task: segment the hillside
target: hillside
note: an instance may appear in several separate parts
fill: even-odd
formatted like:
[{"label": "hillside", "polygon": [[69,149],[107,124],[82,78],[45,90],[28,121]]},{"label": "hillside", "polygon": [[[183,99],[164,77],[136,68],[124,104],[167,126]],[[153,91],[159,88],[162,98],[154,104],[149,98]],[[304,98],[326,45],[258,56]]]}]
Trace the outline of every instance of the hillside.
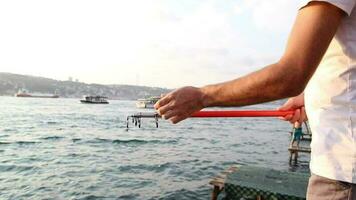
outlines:
[{"label": "hillside", "polygon": [[0,73],[0,96],[13,96],[20,89],[25,89],[31,93],[52,94],[56,92],[60,97],[71,98],[80,98],[84,95],[100,95],[107,96],[111,99],[132,100],[145,97],[152,96],[156,96],[170,91],[168,89],[153,87],[138,86],[126,85],[110,85],[92,84],[88,84],[80,82],[66,81],[62,81],[40,77],[7,73]]}]

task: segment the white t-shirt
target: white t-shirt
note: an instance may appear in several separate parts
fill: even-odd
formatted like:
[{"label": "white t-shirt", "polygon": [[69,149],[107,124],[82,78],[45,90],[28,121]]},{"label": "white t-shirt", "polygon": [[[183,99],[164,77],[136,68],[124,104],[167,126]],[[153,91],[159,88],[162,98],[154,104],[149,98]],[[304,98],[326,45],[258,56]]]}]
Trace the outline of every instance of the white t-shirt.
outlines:
[{"label": "white t-shirt", "polygon": [[[331,179],[349,182],[356,183],[356,5],[356,0],[322,0],[336,6],[346,12],[348,16],[344,18],[321,63],[305,89],[305,105],[313,136],[311,147],[312,151],[310,164],[311,172],[317,175]],[[303,6],[312,1],[303,1]]]}]

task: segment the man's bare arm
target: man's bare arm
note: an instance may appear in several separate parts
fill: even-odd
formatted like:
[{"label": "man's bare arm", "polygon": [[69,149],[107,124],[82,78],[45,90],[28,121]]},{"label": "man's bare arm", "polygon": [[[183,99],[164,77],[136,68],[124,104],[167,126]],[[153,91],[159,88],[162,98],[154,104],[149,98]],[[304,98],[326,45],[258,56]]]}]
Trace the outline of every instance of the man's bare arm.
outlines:
[{"label": "man's bare arm", "polygon": [[218,106],[242,106],[266,102],[298,95],[302,92],[315,71],[327,49],[338,28],[345,13],[340,9],[328,3],[320,2],[313,2],[299,11],[297,18],[294,25],[284,54],[278,62],[241,78],[223,83],[208,86],[201,88],[187,87],[179,89],[170,93],[160,100],[155,106],[159,113],[174,123],[176,123],[188,117],[193,113],[205,107]]},{"label": "man's bare arm", "polygon": [[203,90],[206,95],[204,106],[213,106],[217,105],[234,106],[239,106],[264,102],[298,95],[302,92],[319,64],[331,41],[336,32],[344,13],[339,9],[327,3],[319,3],[312,3],[303,9],[300,10],[292,31],[284,54],[280,61],[264,68],[249,75],[235,80],[220,84],[204,87]]}]

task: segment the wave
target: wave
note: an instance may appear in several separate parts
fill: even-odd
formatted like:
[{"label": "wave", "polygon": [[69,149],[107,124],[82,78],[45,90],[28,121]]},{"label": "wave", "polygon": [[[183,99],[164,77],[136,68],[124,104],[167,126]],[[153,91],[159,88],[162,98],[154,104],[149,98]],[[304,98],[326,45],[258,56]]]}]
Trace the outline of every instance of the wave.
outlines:
[{"label": "wave", "polygon": [[47,136],[49,137],[45,137],[39,138],[42,140],[57,140],[65,138],[66,137],[58,136]]},{"label": "wave", "polygon": [[0,145],[8,145],[12,144],[25,145],[36,144],[40,142],[32,141],[15,141],[13,142],[0,142]]},{"label": "wave", "polygon": [[18,165],[0,165],[0,172],[5,172],[14,171],[19,172],[31,170],[32,169],[36,167],[34,166]]},{"label": "wave", "polygon": [[103,196],[89,195],[85,196],[77,199],[82,200],[91,200],[102,199],[106,198]]},{"label": "wave", "polygon": [[12,143],[22,145],[27,145],[36,144],[40,142],[32,141],[17,141]]},{"label": "wave", "polygon": [[5,132],[13,132],[17,130],[18,129],[13,129],[7,128],[2,130]]},{"label": "wave", "polygon": [[73,142],[81,141],[83,139],[77,138],[73,138],[72,141]]},{"label": "wave", "polygon": [[0,145],[5,145],[12,144],[10,142],[0,142]]},{"label": "wave", "polygon": [[127,144],[134,143],[143,144],[152,143],[156,144],[161,143],[159,144],[164,143],[169,143],[174,141],[172,139],[172,141],[156,140],[149,140],[133,139],[125,140],[115,139],[117,140],[113,140],[112,143],[119,144]]},{"label": "wave", "polygon": [[171,144],[177,143],[177,140],[152,140],[134,139],[113,139],[115,140],[110,139],[96,138],[87,142],[90,143],[104,143],[121,144],[168,144],[166,143]]},{"label": "wave", "polygon": [[120,172],[135,173],[142,171],[145,171],[154,172],[158,173],[170,168],[174,168],[174,164],[172,163],[170,163],[166,162],[168,163],[158,164],[147,164],[129,165],[119,166],[118,168]]},{"label": "wave", "polygon": [[138,199],[140,195],[138,194],[128,194],[126,195],[122,195],[118,197],[118,199],[123,200],[127,200]]}]

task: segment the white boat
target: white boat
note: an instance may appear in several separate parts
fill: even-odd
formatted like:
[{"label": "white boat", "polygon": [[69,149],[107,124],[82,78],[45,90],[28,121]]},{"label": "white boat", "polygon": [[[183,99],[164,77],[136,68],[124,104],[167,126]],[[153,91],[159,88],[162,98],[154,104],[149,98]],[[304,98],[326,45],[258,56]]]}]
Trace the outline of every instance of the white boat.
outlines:
[{"label": "white boat", "polygon": [[142,99],[138,99],[136,103],[136,107],[139,108],[150,108],[150,109],[154,108],[155,103],[161,98],[159,97],[148,97],[150,98]]},{"label": "white boat", "polygon": [[23,89],[19,89],[19,90],[15,95],[15,97],[21,97],[36,98],[59,98],[59,95],[55,94],[30,94],[27,90]]},{"label": "white boat", "polygon": [[107,102],[107,97],[101,96],[84,96],[83,99],[80,100],[81,103],[94,104],[109,104],[108,100]]}]

